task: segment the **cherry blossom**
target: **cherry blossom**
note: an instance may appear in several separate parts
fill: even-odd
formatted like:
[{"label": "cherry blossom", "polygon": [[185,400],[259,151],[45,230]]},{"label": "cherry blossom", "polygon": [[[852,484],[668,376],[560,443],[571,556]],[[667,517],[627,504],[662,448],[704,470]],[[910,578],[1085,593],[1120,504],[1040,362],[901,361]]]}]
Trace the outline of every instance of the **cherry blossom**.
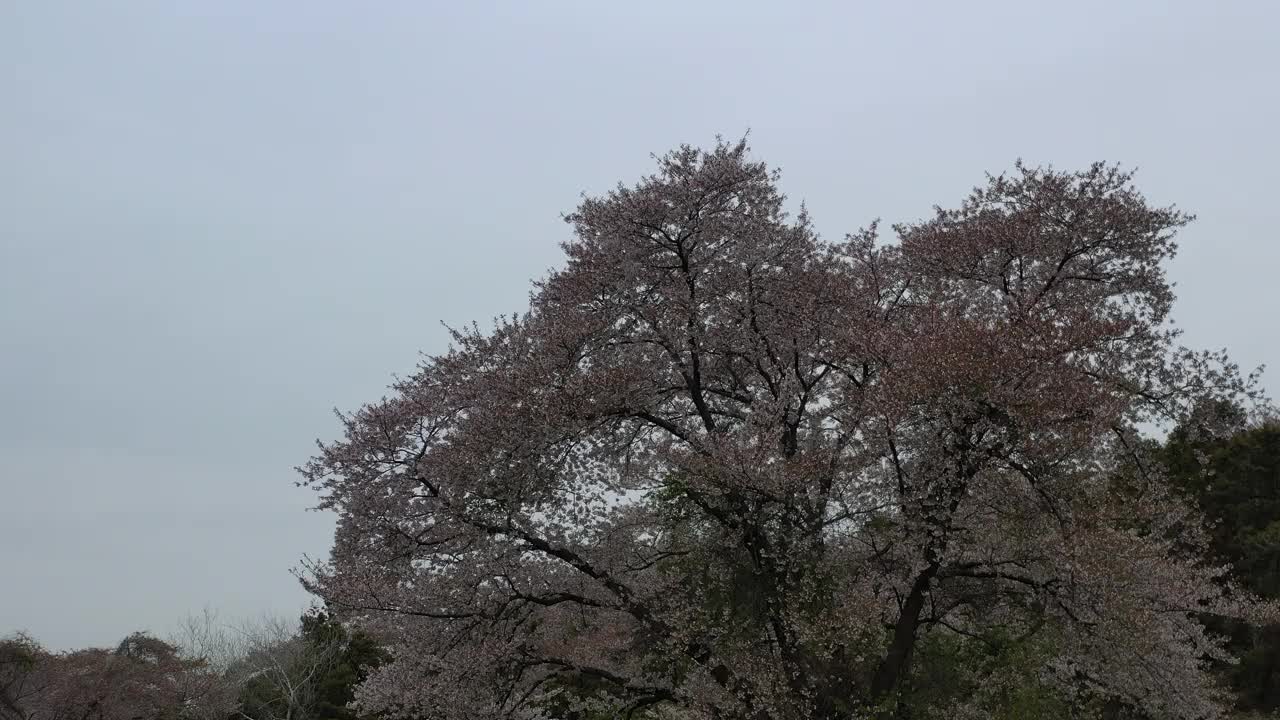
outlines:
[{"label": "cherry blossom", "polygon": [[[1222,701],[1203,666],[1223,651],[1197,620],[1207,613],[1260,617],[1272,611],[1231,588],[1204,558],[1200,517],[1164,488],[1159,467],[1144,458],[1140,431],[1182,419],[1206,401],[1257,398],[1256,386],[1222,355],[1184,350],[1168,317],[1174,298],[1164,270],[1187,214],[1147,204],[1124,171],[1101,163],[1075,173],[1020,166],[975,190],[958,208],[894,229],[895,241],[882,241],[876,225],[835,242],[819,239],[805,210],[788,216],[776,173],[751,157],[744,141],[705,150],[683,147],[660,158],[656,174],[583,202],[567,219],[573,230],[564,267],[536,283],[526,313],[454,332],[451,350],[424,363],[380,401],[340,416],[346,437],[325,445],[301,473],[339,519],[331,559],[307,566],[304,582],[346,617],[389,641],[395,660],[374,672],[359,692],[360,709],[406,718],[670,717],[769,720],[891,716],[911,682],[915,652],[926,637],[982,638],[991,628],[1053,648],[1033,679],[1063,696],[1119,701],[1160,718],[1216,718]],[[963,700],[939,714],[966,713]]]}]

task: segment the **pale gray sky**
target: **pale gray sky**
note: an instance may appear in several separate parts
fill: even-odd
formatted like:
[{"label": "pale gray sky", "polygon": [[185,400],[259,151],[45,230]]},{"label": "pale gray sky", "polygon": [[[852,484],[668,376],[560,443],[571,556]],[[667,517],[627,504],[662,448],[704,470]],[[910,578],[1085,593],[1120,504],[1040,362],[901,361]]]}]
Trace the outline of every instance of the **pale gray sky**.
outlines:
[{"label": "pale gray sky", "polygon": [[226,615],[297,612],[308,600],[288,572],[303,554],[326,554],[331,526],[290,471],[338,427],[329,412],[378,397],[393,373],[411,371],[419,352],[444,348],[441,320],[456,324],[522,308],[530,280],[555,263],[568,229],[559,219],[584,191],[597,192],[651,170],[650,153],[750,130],[756,155],[783,169],[787,193],[807,202],[822,233],[835,238],[879,216],[890,222],[924,216],[934,203],[952,205],[987,172],[1008,169],[1016,158],[1073,169],[1099,158],[1140,166],[1138,183],[1153,200],[1199,213],[1174,269],[1182,297],[1176,313],[1192,344],[1230,348],[1246,367],[1280,357],[1280,322],[1274,318],[1280,218],[1280,42],[1280,4],[1272,2],[874,3],[521,2],[259,2],[255,0],[8,0],[0,10],[0,581],[0,634],[23,627],[53,647],[111,643],[135,628],[167,629],[182,615],[210,605]]}]

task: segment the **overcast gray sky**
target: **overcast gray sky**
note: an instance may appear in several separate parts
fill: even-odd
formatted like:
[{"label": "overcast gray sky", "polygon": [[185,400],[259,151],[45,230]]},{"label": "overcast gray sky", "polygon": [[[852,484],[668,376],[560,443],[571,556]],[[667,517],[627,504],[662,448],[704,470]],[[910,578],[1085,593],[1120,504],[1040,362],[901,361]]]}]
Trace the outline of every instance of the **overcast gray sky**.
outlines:
[{"label": "overcast gray sky", "polygon": [[756,155],[782,168],[785,191],[808,204],[822,233],[833,239],[874,219],[908,220],[955,202],[988,171],[1008,169],[1017,157],[1070,169],[1100,158],[1140,166],[1138,183],[1155,203],[1176,203],[1198,214],[1174,269],[1182,297],[1175,314],[1193,345],[1229,348],[1246,367],[1280,357],[1276,294],[1279,246],[1280,2],[860,3],[337,2],[8,0],[0,10],[0,566],[0,634],[23,627],[54,648],[111,643],[135,628],[165,629],[206,605],[231,616],[297,612],[309,601],[289,572],[303,554],[325,555],[332,527],[290,470],[338,428],[329,410],[377,398],[394,373],[411,371],[419,352],[445,348],[442,326],[522,309],[531,280],[556,263],[568,228],[558,219],[584,192],[597,192],[651,170],[650,153],[750,130]]}]

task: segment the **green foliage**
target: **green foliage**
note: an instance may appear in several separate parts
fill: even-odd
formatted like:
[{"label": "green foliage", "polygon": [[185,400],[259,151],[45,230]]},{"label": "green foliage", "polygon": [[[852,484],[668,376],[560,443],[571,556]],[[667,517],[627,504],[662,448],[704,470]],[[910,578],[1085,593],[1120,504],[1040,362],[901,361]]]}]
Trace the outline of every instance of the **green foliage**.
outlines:
[{"label": "green foliage", "polygon": [[1196,439],[1187,428],[1174,433],[1166,447],[1165,458],[1173,480],[1199,503],[1214,525],[1212,533],[1215,553],[1233,564],[1237,579],[1246,587],[1267,597],[1280,597],[1280,423],[1273,422],[1239,432],[1226,439]]},{"label": "green foliage", "polygon": [[339,650],[334,662],[330,663],[316,680],[315,705],[311,716],[317,720],[357,720],[357,714],[347,706],[354,698],[354,690],[367,676],[368,672],[388,659],[386,652],[371,636],[360,631],[350,631],[335,618],[321,610],[312,610],[302,617],[302,637],[315,648],[338,646]]},{"label": "green foliage", "polygon": [[278,692],[270,678],[261,675],[257,675],[246,680],[241,687],[239,695],[239,708],[233,718],[251,718],[255,720],[274,718],[287,717],[288,711],[287,699]]},{"label": "green foliage", "polygon": [[367,676],[369,671],[388,659],[386,652],[371,636],[360,631],[351,631],[333,616],[321,610],[314,609],[302,615],[300,633],[283,641],[288,645],[299,644],[292,652],[277,652],[274,662],[283,665],[249,678],[241,688],[239,717],[260,720],[270,718],[288,718],[292,720],[359,720],[359,716],[348,706],[354,698],[356,688]]},{"label": "green foliage", "polygon": [[1054,720],[1072,716],[1073,709],[1078,713],[1081,708],[1074,708],[1057,692],[1041,682],[1038,675],[1052,654],[1052,635],[1046,631],[1030,637],[1017,637],[1003,630],[992,630],[979,637],[968,637],[952,633],[936,632],[922,638],[918,646],[916,663],[904,696],[905,716],[916,718],[931,717],[930,708],[947,707],[965,704],[980,710],[984,716],[997,720]]},{"label": "green foliage", "polygon": [[[1227,437],[1214,437],[1191,425],[1174,431],[1162,452],[1173,483],[1201,506],[1211,524],[1212,552],[1233,567],[1233,578],[1244,587],[1264,597],[1280,599],[1280,422],[1273,421],[1241,430]],[[1241,658],[1239,664],[1221,670],[1238,693],[1242,709],[1280,712],[1280,627],[1252,628],[1243,624],[1210,620],[1211,627],[1229,637],[1231,650]],[[1238,413],[1227,408],[1222,414],[1238,418]]]}]

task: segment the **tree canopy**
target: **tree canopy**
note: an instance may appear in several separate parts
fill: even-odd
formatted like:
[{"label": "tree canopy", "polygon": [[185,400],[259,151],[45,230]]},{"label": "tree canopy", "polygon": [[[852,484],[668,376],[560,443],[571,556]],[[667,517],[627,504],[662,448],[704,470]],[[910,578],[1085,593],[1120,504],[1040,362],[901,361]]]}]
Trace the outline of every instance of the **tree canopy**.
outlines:
[{"label": "tree canopy", "polygon": [[1174,297],[1163,270],[1188,215],[1148,204],[1122,169],[1099,163],[1077,173],[1025,166],[988,180],[957,207],[894,229],[895,240],[880,240],[875,225],[834,242],[818,237],[807,214],[787,215],[776,172],[751,158],[746,143],[721,143],[706,151],[685,146],[660,158],[656,174],[583,202],[571,215],[566,266],[536,283],[527,312],[454,333],[450,351],[428,359],[385,398],[341,417],[346,431],[301,470],[339,520],[331,559],[311,566],[307,584],[346,618],[389,642],[391,661],[374,670],[355,696],[360,710],[400,718],[613,717],[829,720],[873,716],[1023,717],[1016,708],[1130,709],[1154,718],[1217,718],[1225,700],[1208,666],[1229,653],[1203,622],[1207,616],[1266,622],[1276,611],[1235,585],[1208,551],[1212,538],[1194,505],[1173,489],[1141,430],[1185,422],[1215,403],[1250,401],[1258,392],[1224,355],[1183,349],[1168,317]]}]

